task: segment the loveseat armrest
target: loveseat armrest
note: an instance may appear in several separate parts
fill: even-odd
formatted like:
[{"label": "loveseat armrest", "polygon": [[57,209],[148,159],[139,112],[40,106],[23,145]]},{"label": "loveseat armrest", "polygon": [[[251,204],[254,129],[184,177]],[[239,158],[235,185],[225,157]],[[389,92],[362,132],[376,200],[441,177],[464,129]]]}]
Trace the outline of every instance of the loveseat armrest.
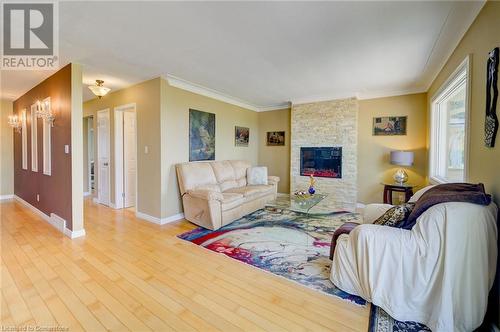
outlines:
[{"label": "loveseat armrest", "polygon": [[277,176],[268,176],[268,184],[275,185],[273,184],[278,184],[278,183],[280,180],[281,179]]},{"label": "loveseat armrest", "polygon": [[203,199],[210,201],[214,201],[214,200],[218,201],[222,201],[223,199],[223,195],[219,192],[211,190],[204,190],[198,189],[200,190],[190,190],[185,193],[193,197]]}]

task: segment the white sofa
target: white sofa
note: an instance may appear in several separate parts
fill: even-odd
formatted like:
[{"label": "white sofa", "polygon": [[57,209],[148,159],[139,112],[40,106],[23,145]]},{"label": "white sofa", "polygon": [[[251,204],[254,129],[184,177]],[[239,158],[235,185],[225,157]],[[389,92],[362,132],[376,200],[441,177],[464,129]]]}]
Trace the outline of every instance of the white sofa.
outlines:
[{"label": "white sofa", "polygon": [[380,307],[395,319],[402,321],[415,321],[425,324],[434,331],[472,331],[482,323],[486,312],[488,295],[495,278],[497,254],[497,227],[496,223],[498,210],[494,202],[487,206],[454,202],[438,204],[430,208],[419,217],[415,226],[410,230],[370,224],[392,206],[379,204],[366,206],[363,224],[357,227],[348,235],[342,235],[338,238],[334,254],[330,278],[335,285],[346,292],[360,296]]},{"label": "white sofa", "polygon": [[185,218],[193,223],[208,229],[215,230],[241,217],[264,207],[266,203],[276,198],[279,178],[274,176],[268,176],[268,185],[247,185],[247,169],[251,167],[250,162],[238,160],[229,160],[230,161],[195,162],[183,163],[176,165],[177,176],[184,209]]}]

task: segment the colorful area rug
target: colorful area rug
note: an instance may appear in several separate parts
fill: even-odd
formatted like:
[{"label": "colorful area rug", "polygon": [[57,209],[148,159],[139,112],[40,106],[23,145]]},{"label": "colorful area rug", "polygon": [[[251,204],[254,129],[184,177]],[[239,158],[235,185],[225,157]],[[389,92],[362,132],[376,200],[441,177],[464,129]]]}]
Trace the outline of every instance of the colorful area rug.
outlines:
[{"label": "colorful area rug", "polygon": [[[331,264],[329,253],[332,236],[336,229],[346,222],[357,222],[360,215],[344,211],[325,214],[306,214],[293,212],[285,209],[266,209],[259,210],[236,221],[216,231],[198,228],[180,235],[178,237],[217,252],[285,278],[330,295],[336,296],[359,305],[365,305],[366,301],[360,297],[349,294],[337,288],[329,279]],[[423,325],[412,322],[400,322],[393,319],[380,308],[372,305],[370,316],[369,332],[375,332],[430,331]]]},{"label": "colorful area rug", "polygon": [[183,239],[251,265],[299,283],[316,290],[348,300],[360,305],[365,305],[366,301],[360,297],[349,294],[337,288],[329,279],[331,263],[329,259],[329,252],[332,236],[335,230],[346,222],[358,220],[359,214],[344,212],[336,212],[328,214],[305,214],[279,209],[262,209],[244,217],[216,231],[212,231],[201,228],[196,229],[178,236]]}]

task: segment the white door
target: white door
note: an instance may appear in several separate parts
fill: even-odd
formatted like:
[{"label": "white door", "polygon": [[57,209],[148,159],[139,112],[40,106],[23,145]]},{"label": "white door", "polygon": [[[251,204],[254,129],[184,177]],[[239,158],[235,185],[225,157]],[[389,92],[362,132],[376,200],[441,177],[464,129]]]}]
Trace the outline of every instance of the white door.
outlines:
[{"label": "white door", "polygon": [[136,138],[136,119],[134,111],[123,111],[123,158],[124,172],[123,170],[124,178],[123,182],[124,184],[124,208],[135,206],[136,198],[136,186],[137,164],[136,155],[137,157]]},{"label": "white door", "polygon": [[110,169],[109,165],[110,159],[110,118],[109,109],[97,112],[97,126],[98,152],[97,150],[98,159],[97,163],[98,199],[99,203],[109,206],[110,202]]}]

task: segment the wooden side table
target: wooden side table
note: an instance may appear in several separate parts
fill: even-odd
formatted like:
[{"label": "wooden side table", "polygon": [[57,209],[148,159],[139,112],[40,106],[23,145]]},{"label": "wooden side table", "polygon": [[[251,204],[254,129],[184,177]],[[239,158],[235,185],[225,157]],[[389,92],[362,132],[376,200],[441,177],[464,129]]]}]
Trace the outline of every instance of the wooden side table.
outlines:
[{"label": "wooden side table", "polygon": [[384,189],[383,198],[384,204],[393,204],[393,198],[392,200],[393,192],[401,192],[405,194],[405,202],[409,202],[408,201],[413,194],[413,189],[415,186],[411,184],[403,183],[405,184],[391,183],[384,183]]}]

